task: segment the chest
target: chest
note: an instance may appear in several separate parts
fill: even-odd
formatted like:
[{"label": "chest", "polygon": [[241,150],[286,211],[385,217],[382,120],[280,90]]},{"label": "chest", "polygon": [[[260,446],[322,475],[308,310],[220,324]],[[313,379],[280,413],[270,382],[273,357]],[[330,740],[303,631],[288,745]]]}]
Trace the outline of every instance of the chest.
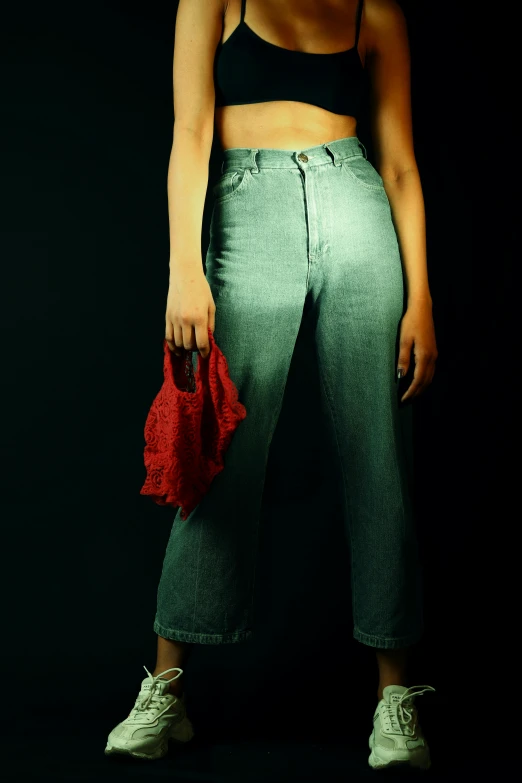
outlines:
[{"label": "chest", "polygon": [[[272,46],[292,51],[314,54],[329,54],[349,50],[354,46],[356,35],[356,17],[358,0],[331,0],[295,2],[295,0],[287,0],[283,3],[278,0],[247,0],[243,24],[249,29],[240,31],[241,13],[241,0],[228,0],[225,5],[221,43],[224,44],[232,35],[247,34],[253,41],[256,37]],[[364,28],[364,7],[363,10],[357,50],[364,67],[366,45],[366,32]]]}]

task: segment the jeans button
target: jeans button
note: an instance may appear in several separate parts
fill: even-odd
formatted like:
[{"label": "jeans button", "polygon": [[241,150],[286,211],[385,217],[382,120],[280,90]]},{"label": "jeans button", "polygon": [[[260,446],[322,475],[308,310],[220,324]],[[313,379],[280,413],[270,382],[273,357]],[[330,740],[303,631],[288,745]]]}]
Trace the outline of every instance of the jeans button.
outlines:
[{"label": "jeans button", "polygon": [[308,157],[303,153],[300,153],[297,158],[303,162],[307,162],[308,161]]}]

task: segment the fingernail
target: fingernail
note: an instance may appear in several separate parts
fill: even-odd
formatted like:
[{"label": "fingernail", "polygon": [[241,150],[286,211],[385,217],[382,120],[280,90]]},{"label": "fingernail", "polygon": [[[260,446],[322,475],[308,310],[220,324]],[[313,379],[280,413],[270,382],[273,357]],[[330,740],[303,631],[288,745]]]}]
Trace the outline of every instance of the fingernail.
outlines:
[{"label": "fingernail", "polygon": [[403,369],[401,368],[399,368],[397,372],[397,379],[400,380],[402,376],[403,372]]}]

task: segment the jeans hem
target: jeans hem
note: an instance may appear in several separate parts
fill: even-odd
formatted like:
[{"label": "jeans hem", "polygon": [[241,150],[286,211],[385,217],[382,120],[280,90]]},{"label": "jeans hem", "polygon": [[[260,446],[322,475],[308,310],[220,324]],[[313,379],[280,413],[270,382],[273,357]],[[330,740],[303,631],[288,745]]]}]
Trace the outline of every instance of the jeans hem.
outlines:
[{"label": "jeans hem", "polygon": [[354,628],[353,633],[353,637],[358,641],[368,646],[383,649],[399,649],[408,647],[417,643],[423,635],[423,628],[407,636],[396,638],[387,638],[370,635],[363,633],[358,628]]},{"label": "jeans hem", "polygon": [[252,639],[252,629],[221,634],[216,634],[196,633],[166,628],[155,621],[153,628],[155,633],[164,638],[171,640],[189,643],[208,644],[219,644],[243,642]]}]

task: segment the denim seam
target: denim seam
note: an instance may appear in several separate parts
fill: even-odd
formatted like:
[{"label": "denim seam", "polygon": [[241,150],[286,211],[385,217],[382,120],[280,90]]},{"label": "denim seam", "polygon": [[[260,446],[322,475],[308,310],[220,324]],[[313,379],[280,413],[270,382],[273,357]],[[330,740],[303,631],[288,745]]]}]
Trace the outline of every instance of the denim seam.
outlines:
[{"label": "denim seam", "polygon": [[375,648],[388,649],[398,649],[412,645],[418,642],[422,636],[423,630],[422,624],[419,629],[413,633],[400,637],[385,637],[372,634],[367,634],[363,632],[355,625],[353,631],[353,638],[362,643]]},{"label": "denim seam", "polygon": [[193,628],[195,627],[196,621],[197,592],[198,587],[199,575],[200,562],[201,544],[203,526],[200,522],[200,528],[199,543],[197,561],[197,567],[195,584],[194,593],[194,603],[193,624]]},{"label": "denim seam", "polygon": [[334,431],[337,450],[341,466],[341,470],[343,479],[343,491],[346,505],[349,515],[349,526],[350,540],[349,545],[351,569],[352,575],[351,582],[354,622],[355,620],[355,608],[357,605],[357,598],[355,572],[355,562],[353,550],[353,540],[352,531],[353,517],[351,500],[348,496],[346,489],[346,477],[337,434],[337,426],[334,409],[330,401],[329,393],[324,375],[322,364],[319,361],[319,376],[324,390],[327,403],[334,426]]},{"label": "denim seam", "polygon": [[252,628],[222,634],[218,634],[189,632],[170,628],[164,626],[155,619],[154,624],[154,632],[164,638],[190,643],[205,644],[216,644],[240,642],[251,640],[253,634]]},{"label": "denim seam", "polygon": [[404,458],[403,447],[403,438],[401,426],[397,410],[395,413],[397,419],[396,428],[392,419],[392,425],[397,433],[397,437],[399,441],[396,445],[394,452],[396,475],[400,489],[401,507],[403,526],[403,534],[406,535],[406,512],[404,502],[404,493],[409,490],[404,480],[403,482],[403,475],[400,468],[398,451],[400,450],[400,455]]},{"label": "denim seam", "polygon": [[366,183],[354,174],[354,172],[349,168],[351,167],[343,165],[347,158],[345,158],[341,163],[341,169],[344,173],[349,175],[350,178],[359,184],[363,187],[369,190],[386,193],[385,189],[383,185],[371,185]]},{"label": "denim seam", "polygon": [[[243,178],[236,189],[232,191],[232,193],[227,194],[218,199],[214,199],[214,206],[228,201],[233,198],[247,186],[244,186],[245,181],[245,177],[251,176],[252,174],[250,167],[238,167],[244,170],[244,174]],[[230,185],[232,185],[234,177],[237,175],[238,171],[237,170],[232,173],[232,177],[230,181]],[[217,181],[214,187],[217,187],[219,180]],[[229,174],[229,171],[224,173]]]}]

